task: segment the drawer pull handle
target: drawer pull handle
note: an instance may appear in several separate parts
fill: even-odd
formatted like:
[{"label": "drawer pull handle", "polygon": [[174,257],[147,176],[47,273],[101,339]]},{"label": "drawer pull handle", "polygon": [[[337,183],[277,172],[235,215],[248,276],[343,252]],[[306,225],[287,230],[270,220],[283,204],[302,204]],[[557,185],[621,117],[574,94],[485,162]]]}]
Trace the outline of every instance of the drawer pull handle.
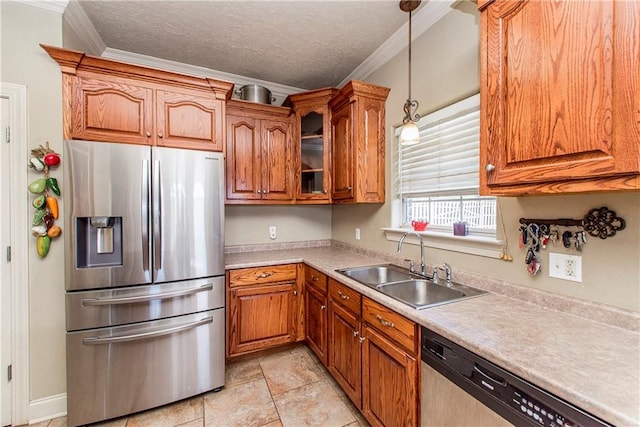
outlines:
[{"label": "drawer pull handle", "polygon": [[348,296],[344,294],[340,291],[338,291],[338,293],[341,299],[345,300],[349,300],[349,296]]},{"label": "drawer pull handle", "polygon": [[383,326],[385,326],[393,328],[395,327],[394,323],[386,320],[384,319],[379,315],[375,315],[375,319],[379,321]]},{"label": "drawer pull handle", "polygon": [[267,278],[271,276],[272,276],[273,273],[262,273],[258,275],[258,278]]},{"label": "drawer pull handle", "polygon": [[87,337],[83,339],[83,345],[91,345],[108,344],[126,342],[159,337],[184,331],[208,324],[213,322],[213,317],[209,316],[200,320],[159,330],[153,330],[146,332],[135,333],[130,335],[122,335],[99,337],[101,336],[91,337]]},{"label": "drawer pull handle", "polygon": [[312,280],[315,282],[319,280],[319,278],[315,276],[312,275]]}]

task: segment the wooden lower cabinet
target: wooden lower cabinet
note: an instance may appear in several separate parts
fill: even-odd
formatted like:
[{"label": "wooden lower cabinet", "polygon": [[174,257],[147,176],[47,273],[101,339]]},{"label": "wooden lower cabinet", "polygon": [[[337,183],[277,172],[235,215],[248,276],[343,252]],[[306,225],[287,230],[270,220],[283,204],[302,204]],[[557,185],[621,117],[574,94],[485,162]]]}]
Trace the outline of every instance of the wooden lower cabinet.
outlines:
[{"label": "wooden lower cabinet", "polygon": [[419,336],[417,324],[329,278],[328,369],[334,378],[372,426],[417,426],[419,422]]},{"label": "wooden lower cabinet", "polygon": [[298,333],[300,324],[304,324],[300,313],[302,301],[299,297],[301,285],[297,272],[298,266],[290,265],[232,270],[228,272],[227,322],[228,326],[227,356],[230,357],[304,339],[303,335]]},{"label": "wooden lower cabinet", "polygon": [[361,326],[360,318],[336,302],[329,300],[329,335],[328,369],[343,390],[358,408],[361,408],[362,396],[361,369],[361,362],[362,346],[359,338]]},{"label": "wooden lower cabinet", "polygon": [[418,362],[416,358],[388,339],[368,325],[364,325],[362,332],[364,339],[362,349],[362,412],[366,419],[374,426],[396,426],[400,427],[417,425],[418,403]]},{"label": "wooden lower cabinet", "polygon": [[323,364],[327,366],[327,325],[328,317],[327,296],[322,294],[321,292],[312,287],[307,287],[305,291],[305,317],[306,341],[309,346]]}]

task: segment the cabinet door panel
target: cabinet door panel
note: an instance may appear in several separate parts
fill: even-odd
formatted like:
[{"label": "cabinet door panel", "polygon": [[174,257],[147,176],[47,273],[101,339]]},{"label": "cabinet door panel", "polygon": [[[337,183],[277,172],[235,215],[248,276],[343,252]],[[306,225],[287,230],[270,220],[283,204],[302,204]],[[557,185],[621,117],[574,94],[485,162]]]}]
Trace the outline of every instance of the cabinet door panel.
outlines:
[{"label": "cabinet door panel", "polygon": [[[483,84],[481,154],[481,167],[491,164],[496,168],[484,176],[484,186],[519,185],[542,183],[557,184],[571,180],[620,176],[639,173],[638,142],[640,135],[637,64],[640,59],[639,39],[640,9],[637,2],[618,2],[608,1],[586,2],[559,1],[555,2],[524,2],[494,1],[483,13],[483,75],[486,80]],[[579,191],[585,191],[589,187],[582,186]],[[596,183],[591,189],[599,189]]]},{"label": "cabinet door panel", "polygon": [[262,120],[263,156],[263,160],[262,164],[263,172],[263,191],[265,191],[263,198],[274,200],[290,200],[293,196],[291,176],[292,175],[291,160],[291,138],[290,125],[285,122],[266,120]]},{"label": "cabinet door panel", "polygon": [[305,293],[305,317],[306,339],[309,346],[323,364],[327,366],[327,314],[328,310],[327,303],[327,297],[316,290],[315,288],[307,286]]},{"label": "cabinet door panel", "polygon": [[356,148],[358,158],[356,162],[359,169],[356,173],[357,179],[356,189],[358,200],[365,202],[384,202],[385,180],[385,105],[382,101],[363,98],[365,99],[360,100],[358,116],[362,124],[362,135],[358,138],[360,146]]},{"label": "cabinet door panel", "polygon": [[333,143],[332,152],[333,165],[332,196],[332,200],[349,199],[353,198],[354,175],[353,166],[353,142],[352,123],[351,104],[347,104],[335,113],[332,118],[332,139]]},{"label": "cabinet door panel", "polygon": [[227,199],[260,199],[261,181],[260,171],[261,151],[258,126],[255,119],[227,115],[227,122],[226,178],[227,194]]},{"label": "cabinet door panel", "polygon": [[158,120],[157,127],[158,145],[174,147],[216,151],[222,151],[223,146],[222,117],[222,101],[192,94],[170,92],[162,90],[157,90],[157,110]]},{"label": "cabinet door panel", "polygon": [[284,284],[234,288],[230,292],[230,315],[231,323],[229,332],[230,336],[230,347],[229,351],[231,355],[244,352],[256,350],[279,344],[296,341],[295,328],[295,300],[294,295],[295,283]]},{"label": "cabinet door panel", "polygon": [[418,363],[416,359],[393,344],[372,328],[365,325],[363,329],[364,342],[362,353],[363,380],[362,405],[362,411],[365,417],[373,426],[400,427],[417,425],[418,397]]},{"label": "cabinet door panel", "polygon": [[361,374],[361,345],[359,341],[360,327],[360,321],[351,313],[332,301],[329,301],[329,339],[330,345],[328,351],[329,358],[328,367],[334,378],[341,386],[345,392],[359,409],[361,406],[362,393]]},{"label": "cabinet door panel", "polygon": [[108,81],[86,77],[74,77],[72,85],[72,122],[71,137],[75,139],[142,144],[150,144],[150,138],[146,135],[153,130],[153,105],[152,101],[153,93],[152,89],[118,81],[119,80]]}]

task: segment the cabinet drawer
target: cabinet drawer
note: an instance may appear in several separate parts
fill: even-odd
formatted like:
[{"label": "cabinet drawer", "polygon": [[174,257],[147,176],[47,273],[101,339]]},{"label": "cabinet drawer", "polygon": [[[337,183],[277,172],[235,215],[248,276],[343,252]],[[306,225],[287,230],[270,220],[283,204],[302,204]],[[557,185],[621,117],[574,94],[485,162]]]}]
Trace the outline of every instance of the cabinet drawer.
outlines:
[{"label": "cabinet drawer", "polygon": [[346,308],[359,317],[361,313],[361,295],[356,291],[338,282],[333,279],[329,279],[329,293],[330,299]]},{"label": "cabinet drawer", "polygon": [[242,286],[285,281],[296,280],[296,264],[290,264],[286,265],[281,265],[261,267],[229,270],[229,281],[230,287]]},{"label": "cabinet drawer", "polygon": [[371,325],[380,332],[401,345],[411,353],[415,355],[417,351],[417,345],[416,324],[391,310],[365,297],[362,302],[362,317],[365,322]]},{"label": "cabinet drawer", "polygon": [[325,296],[327,292],[327,283],[328,279],[326,275],[313,268],[314,267],[305,266],[305,282],[308,286],[312,286],[323,293]]}]

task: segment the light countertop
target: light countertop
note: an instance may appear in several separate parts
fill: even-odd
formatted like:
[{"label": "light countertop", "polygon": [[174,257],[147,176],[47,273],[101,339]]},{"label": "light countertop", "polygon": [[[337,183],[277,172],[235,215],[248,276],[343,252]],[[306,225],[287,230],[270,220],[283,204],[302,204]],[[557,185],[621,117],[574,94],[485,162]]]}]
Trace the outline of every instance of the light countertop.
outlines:
[{"label": "light countertop", "polygon": [[[429,328],[464,347],[557,396],[610,423],[620,426],[640,426],[640,333],[608,325],[513,298],[492,294],[420,310],[416,310],[381,293],[335,272],[336,269],[386,263],[384,259],[330,246],[312,248],[302,248],[225,254],[226,269],[231,269],[303,262],[420,324]],[[481,287],[473,283],[462,283],[471,286]]]}]

